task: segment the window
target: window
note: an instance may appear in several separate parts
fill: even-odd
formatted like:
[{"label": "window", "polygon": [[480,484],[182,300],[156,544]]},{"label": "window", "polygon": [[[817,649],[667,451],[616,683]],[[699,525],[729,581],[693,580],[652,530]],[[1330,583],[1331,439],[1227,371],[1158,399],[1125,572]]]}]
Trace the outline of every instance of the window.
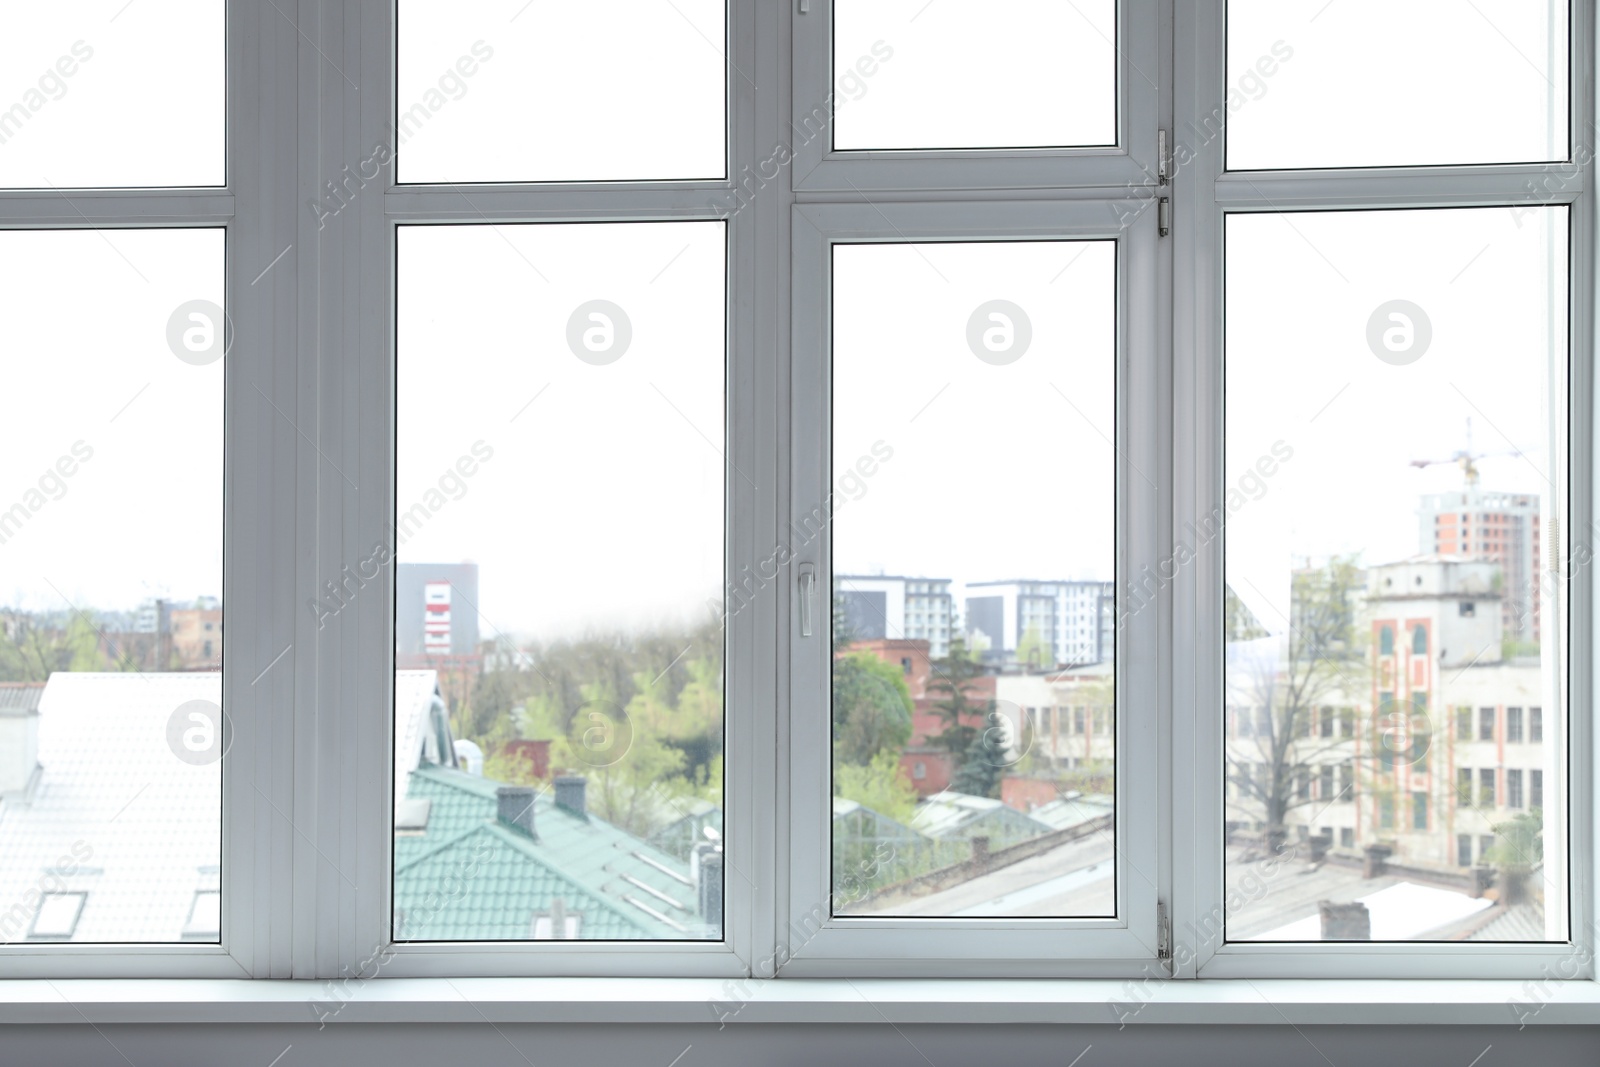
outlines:
[{"label": "window", "polygon": [[69,941],[74,937],[88,894],[80,892],[51,892],[40,895],[27,936],[29,940]]},{"label": "window", "polygon": [[0,53],[0,68],[15,72],[0,124],[0,188],[24,189],[217,187],[225,183],[225,44],[224,5],[206,0],[176,0],[141,11],[100,13],[72,5],[47,5],[15,14]]},{"label": "window", "polygon": [[[981,7],[957,2],[944,11],[923,13],[914,3],[874,3],[869,0],[837,0],[834,11],[833,80],[849,106],[839,106],[833,137],[835,149],[1030,148],[1116,144],[1115,48],[1118,30],[1115,3],[1100,0],[1064,7],[1027,0],[1010,0]],[[1005,50],[1015,59],[982,86],[959,87],[947,75],[971,54]]]},{"label": "window", "polygon": [[[1246,170],[1315,167],[1371,167],[1559,160],[1567,158],[1567,93],[1551,89],[1566,82],[1566,25],[1562,8],[1497,6],[1492,18],[1435,21],[1438,13],[1422,5],[1399,13],[1373,2],[1359,4],[1330,24],[1321,20],[1307,33],[1307,13],[1320,14],[1314,4],[1232,0],[1228,6],[1228,81],[1251,95],[1250,107],[1240,107],[1229,127],[1227,167]],[[1359,49],[1372,67],[1397,71],[1396,84],[1388,91],[1348,84],[1346,63],[1351,49]],[[1401,42],[1427,37],[1437,39],[1442,51],[1418,59]],[[1380,14],[1392,18],[1381,41],[1369,41],[1361,32]],[[1502,63],[1509,42],[1541,58],[1521,65]],[[1412,138],[1402,137],[1386,124],[1427,121],[1431,128]],[[1271,67],[1255,57],[1269,54],[1294,72],[1269,84]]]},{"label": "window", "polygon": [[215,889],[197,890],[192,901],[188,918],[184,925],[183,939],[197,941],[214,941],[220,936],[220,904],[221,894]]},{"label": "window", "polygon": [[[0,66],[21,73],[0,108],[0,285],[8,432],[0,476],[0,901],[0,975],[169,978],[397,976],[1097,978],[1181,979],[1482,977],[1527,981],[1591,946],[1592,812],[1587,668],[1567,647],[1589,633],[1590,571],[1568,533],[1592,514],[1593,165],[1571,132],[1592,130],[1590,10],[1490,4],[1502,30],[1396,13],[1402,41],[1372,39],[1376,0],[1154,4],[1153,0],[866,0],[376,4],[359,19],[217,0],[40,6],[7,22]],[[1473,896],[1458,869],[1493,839],[1541,841],[1538,893]],[[1321,901],[1371,923],[1326,923]]]},{"label": "window", "polygon": [[[523,14],[514,4],[494,3],[442,7],[417,0],[401,0],[397,15],[397,146],[397,181],[412,183],[509,182],[584,182],[716,178],[726,175],[726,79],[733,67],[719,59],[727,34],[725,5],[714,0],[681,0],[669,6],[632,2],[613,12],[601,5],[570,5]],[[579,80],[589,88],[581,107],[536,108],[537,102],[565,98]],[[538,136],[506,138],[495,131],[537,127]],[[604,50],[573,49],[572,42],[607,40]],[[661,85],[672,85],[670,95],[655,92]]]}]

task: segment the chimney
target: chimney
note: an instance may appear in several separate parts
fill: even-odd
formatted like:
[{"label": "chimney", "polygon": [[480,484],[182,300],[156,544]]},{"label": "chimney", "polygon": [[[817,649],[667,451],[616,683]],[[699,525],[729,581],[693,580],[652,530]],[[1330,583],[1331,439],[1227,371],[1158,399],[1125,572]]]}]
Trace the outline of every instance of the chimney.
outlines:
[{"label": "chimney", "polygon": [[1371,941],[1371,921],[1367,906],[1361,902],[1339,903],[1320,901],[1318,905],[1321,925],[1321,939],[1325,941],[1340,940]]},{"label": "chimney", "polygon": [[586,817],[586,776],[562,775],[554,778],[554,797],[556,805],[578,816]]},{"label": "chimney", "polygon": [[534,802],[536,791],[530,786],[513,786],[499,786],[496,791],[497,803],[497,818],[501,825],[521,831],[531,837],[536,837],[534,829]]},{"label": "chimney", "polygon": [[1364,851],[1363,878],[1369,880],[1383,876],[1386,872],[1386,861],[1393,852],[1391,847],[1381,844],[1374,844],[1367,847]]}]

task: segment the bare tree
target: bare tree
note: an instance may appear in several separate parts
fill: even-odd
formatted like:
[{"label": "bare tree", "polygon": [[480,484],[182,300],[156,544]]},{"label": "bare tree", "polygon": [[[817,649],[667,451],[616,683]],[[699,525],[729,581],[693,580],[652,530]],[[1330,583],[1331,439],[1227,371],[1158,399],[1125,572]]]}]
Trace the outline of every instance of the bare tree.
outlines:
[{"label": "bare tree", "polygon": [[[1228,732],[1227,763],[1236,795],[1260,805],[1269,849],[1283,840],[1288,813],[1303,806],[1331,803],[1331,797],[1313,798],[1310,780],[1333,762],[1327,756],[1348,753],[1356,722],[1350,701],[1361,692],[1367,658],[1356,628],[1356,604],[1363,591],[1364,577],[1352,558],[1335,558],[1323,567],[1302,569],[1292,575],[1290,617],[1279,621],[1280,634],[1269,637],[1230,589],[1227,601],[1226,631],[1230,639],[1226,678],[1229,701],[1240,721]],[[1330,728],[1323,725],[1328,715],[1334,716]]]}]

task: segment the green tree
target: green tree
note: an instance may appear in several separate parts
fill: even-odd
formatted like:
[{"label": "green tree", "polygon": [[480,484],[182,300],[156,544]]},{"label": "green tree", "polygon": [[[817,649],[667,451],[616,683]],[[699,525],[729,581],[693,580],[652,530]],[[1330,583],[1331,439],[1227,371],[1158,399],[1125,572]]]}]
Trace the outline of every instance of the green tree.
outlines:
[{"label": "green tree", "polygon": [[881,751],[863,765],[835,761],[833,780],[835,795],[854,801],[869,809],[903,824],[909,822],[918,799],[914,788],[900,766],[898,753],[891,751]]},{"label": "green tree", "polygon": [[100,648],[99,636],[90,620],[81,613],[73,613],[64,630],[48,627],[27,618],[19,618],[9,632],[9,636],[0,640],[0,681],[25,682],[41,682],[57,671],[138,670],[137,665],[124,656],[114,663],[108,663]]},{"label": "green tree", "polygon": [[1509,905],[1521,902],[1526,894],[1526,887],[1534,869],[1543,863],[1542,810],[1535,808],[1491,827],[1497,839],[1484,853],[1484,859],[1497,869],[1501,890],[1501,902]]},{"label": "green tree", "polygon": [[969,652],[962,636],[951,639],[948,656],[932,661],[928,692],[939,696],[932,703],[932,708],[944,725],[944,730],[931,740],[952,753],[959,769],[980,730],[971,720],[984,723],[993,711],[993,700],[971,699],[978,679],[986,674],[984,667]]},{"label": "green tree", "polygon": [[1491,825],[1497,840],[1484,853],[1484,860],[1503,871],[1515,871],[1525,874],[1543,862],[1542,835],[1542,809],[1533,809],[1516,815],[1509,820]]},{"label": "green tree", "polygon": [[[1002,779],[1011,763],[1005,730],[998,721],[991,721],[990,725],[976,734],[957,773],[953,777],[950,786],[952,791],[974,796],[1000,798]],[[1018,746],[1026,748],[1026,742],[1019,738]],[[991,715],[991,720],[998,720],[998,715]]]},{"label": "green tree", "polygon": [[591,683],[582,690],[588,699],[573,718],[566,734],[551,745],[551,767],[553,774],[579,774],[588,778],[587,807],[593,814],[642,838],[656,830],[670,799],[693,792],[684,778],[685,755],[661,739],[646,721],[642,729],[633,722],[634,714],[620,715],[605,683]]},{"label": "green tree", "polygon": [[835,656],[832,669],[832,716],[834,751],[837,761],[865,766],[883,752],[897,757],[911,737],[914,705],[902,670],[868,652],[850,652]]}]

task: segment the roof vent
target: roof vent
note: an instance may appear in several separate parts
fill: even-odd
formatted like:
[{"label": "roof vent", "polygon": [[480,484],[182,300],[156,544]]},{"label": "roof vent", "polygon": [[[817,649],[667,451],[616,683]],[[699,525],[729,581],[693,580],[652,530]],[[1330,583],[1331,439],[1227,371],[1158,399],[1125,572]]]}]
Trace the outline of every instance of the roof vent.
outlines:
[{"label": "roof vent", "polygon": [[507,785],[498,787],[496,791],[497,803],[497,818],[501,825],[521,831],[531,837],[535,836],[534,825],[534,808],[535,790],[530,786]]},{"label": "roof vent", "polygon": [[564,775],[554,778],[554,797],[556,805],[576,815],[586,816],[586,777],[580,776]]}]

